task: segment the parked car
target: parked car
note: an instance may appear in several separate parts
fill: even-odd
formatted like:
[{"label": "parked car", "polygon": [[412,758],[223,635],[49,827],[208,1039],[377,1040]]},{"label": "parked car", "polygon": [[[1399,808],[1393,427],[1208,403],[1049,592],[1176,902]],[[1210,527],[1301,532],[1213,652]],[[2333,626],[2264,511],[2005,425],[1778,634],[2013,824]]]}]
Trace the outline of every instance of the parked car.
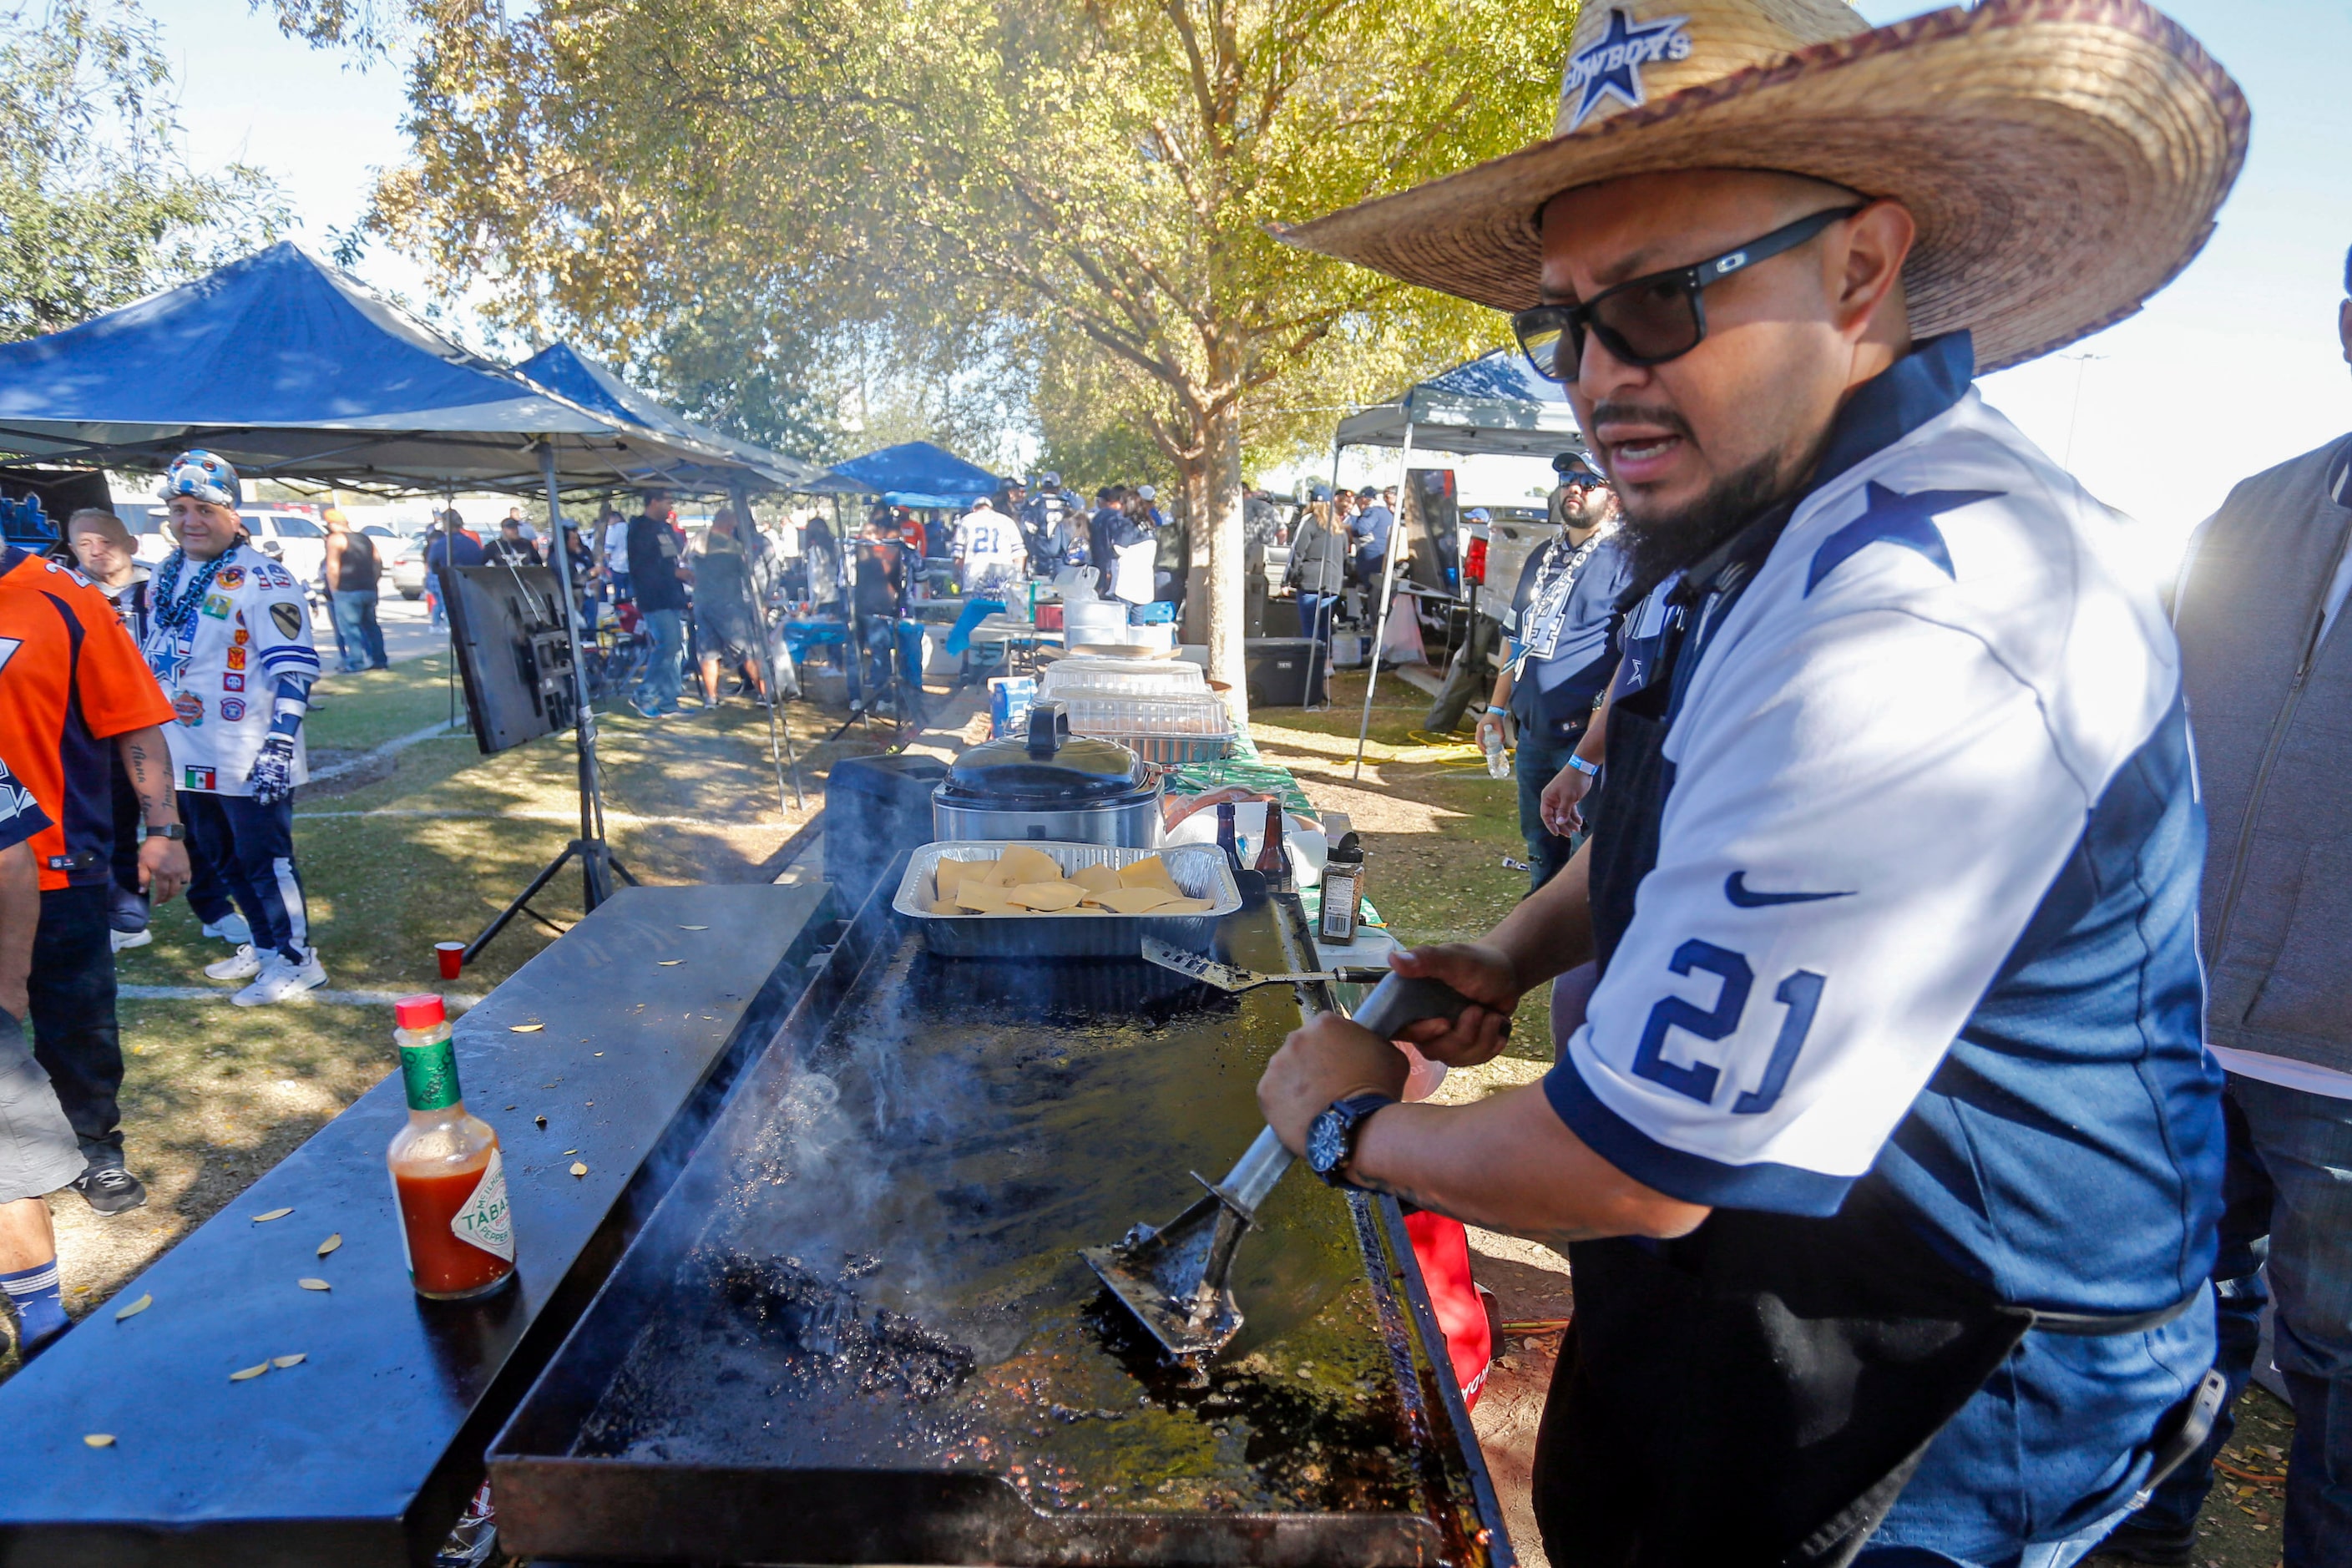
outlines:
[{"label": "parked car", "polygon": [[382,549],[384,565],[389,572],[393,585],[404,599],[413,601],[421,599],[425,591],[425,547],[431,534],[428,530],[397,541],[394,545]]},{"label": "parked car", "polygon": [[[263,507],[242,507],[238,510],[255,547],[284,564],[297,581],[310,586],[319,581],[323,563],[326,531],[317,520],[304,514]],[[119,513],[134,536],[136,558],[151,565],[160,564],[174,549],[174,541],[165,530],[166,509],[161,505],[139,504],[123,507]]]}]

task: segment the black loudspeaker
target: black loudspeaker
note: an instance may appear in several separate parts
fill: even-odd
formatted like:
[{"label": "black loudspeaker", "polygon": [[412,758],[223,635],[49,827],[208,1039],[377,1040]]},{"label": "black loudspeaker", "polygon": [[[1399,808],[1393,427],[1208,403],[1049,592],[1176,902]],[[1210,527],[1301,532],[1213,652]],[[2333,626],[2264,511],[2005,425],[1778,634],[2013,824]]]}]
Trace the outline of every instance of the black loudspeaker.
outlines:
[{"label": "black loudspeaker", "polygon": [[1244,641],[1246,688],[1251,707],[1315,707],[1328,702],[1322,649],[1313,640],[1303,638],[1249,638]]},{"label": "black loudspeaker", "polygon": [[555,573],[544,566],[487,565],[446,569],[443,589],[471,721],[480,752],[488,755],[574,725],[577,706],[569,641]]},{"label": "black loudspeaker", "polygon": [[824,868],[846,913],[860,909],[898,855],[934,840],[932,791],[948,776],[947,763],[931,757],[893,754],[843,759],[834,763],[827,782],[824,844]]}]

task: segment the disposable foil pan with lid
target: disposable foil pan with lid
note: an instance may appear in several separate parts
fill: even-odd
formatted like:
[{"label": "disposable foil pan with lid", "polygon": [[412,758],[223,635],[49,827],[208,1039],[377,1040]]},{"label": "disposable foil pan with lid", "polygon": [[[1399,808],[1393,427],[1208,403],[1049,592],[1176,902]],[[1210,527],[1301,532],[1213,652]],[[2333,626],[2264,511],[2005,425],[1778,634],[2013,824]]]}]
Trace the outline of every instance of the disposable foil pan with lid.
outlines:
[{"label": "disposable foil pan with lid", "polygon": [[1139,697],[1076,689],[1059,698],[1074,733],[1118,742],[1157,766],[1171,767],[1223,757],[1229,753],[1235,735],[1233,721],[1221,696],[1206,690]]},{"label": "disposable foil pan with lid", "polygon": [[[1241,894],[1223,850],[1213,844],[1171,846],[1159,851],[1115,846],[1018,840],[940,841],[913,851],[891,907],[917,924],[929,951],[951,957],[1134,957],[1144,935],[1157,936],[1176,945],[1206,948],[1214,921],[1241,909]],[[1049,914],[929,913],[929,900],[940,859],[994,859],[1016,846],[1042,851],[1055,861],[1066,877],[1088,865],[1124,867],[1158,852],[1178,888],[1189,898],[1211,900],[1209,910],[1190,915]]]},{"label": "disposable foil pan with lid", "polygon": [[1155,697],[1208,692],[1204,670],[1182,659],[1136,659],[1077,654],[1056,660],[1045,667],[1039,676],[1039,691],[1046,698],[1094,695]]}]

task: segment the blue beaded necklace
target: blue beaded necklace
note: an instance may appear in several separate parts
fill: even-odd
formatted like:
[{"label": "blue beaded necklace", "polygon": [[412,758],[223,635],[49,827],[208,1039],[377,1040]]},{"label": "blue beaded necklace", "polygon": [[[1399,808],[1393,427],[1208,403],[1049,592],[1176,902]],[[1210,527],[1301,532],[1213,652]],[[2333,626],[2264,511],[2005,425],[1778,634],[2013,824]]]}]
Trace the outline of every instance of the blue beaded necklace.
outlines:
[{"label": "blue beaded necklace", "polygon": [[209,592],[216,575],[233,552],[234,547],[205,563],[191,581],[185,594],[175,599],[173,592],[187,562],[184,550],[175,548],[157,575],[152,615],[154,626],[175,635],[192,623],[199,606]]}]

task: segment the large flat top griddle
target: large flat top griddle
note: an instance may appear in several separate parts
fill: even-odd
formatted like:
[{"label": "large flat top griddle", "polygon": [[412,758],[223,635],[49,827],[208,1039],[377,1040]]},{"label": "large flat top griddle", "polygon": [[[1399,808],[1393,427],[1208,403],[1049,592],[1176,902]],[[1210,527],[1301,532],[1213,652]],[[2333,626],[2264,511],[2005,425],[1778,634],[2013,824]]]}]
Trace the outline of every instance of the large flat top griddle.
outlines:
[{"label": "large flat top griddle", "polygon": [[[1248,1325],[1201,1385],[1171,1367],[1101,1292],[1076,1248],[1171,1204],[1173,1173],[1220,1169],[1261,1125],[1253,1093],[1261,1066],[1302,1014],[1297,992],[1277,986],[1232,997],[1138,960],[996,963],[934,957],[877,899],[862,914],[490,1453],[505,1544],[547,1559],[715,1563],[1508,1563],[1510,1553],[1392,1204],[1293,1179],[1270,1199],[1234,1272]],[[1221,955],[1262,970],[1312,968],[1296,902],[1261,900],[1223,922]]]}]

